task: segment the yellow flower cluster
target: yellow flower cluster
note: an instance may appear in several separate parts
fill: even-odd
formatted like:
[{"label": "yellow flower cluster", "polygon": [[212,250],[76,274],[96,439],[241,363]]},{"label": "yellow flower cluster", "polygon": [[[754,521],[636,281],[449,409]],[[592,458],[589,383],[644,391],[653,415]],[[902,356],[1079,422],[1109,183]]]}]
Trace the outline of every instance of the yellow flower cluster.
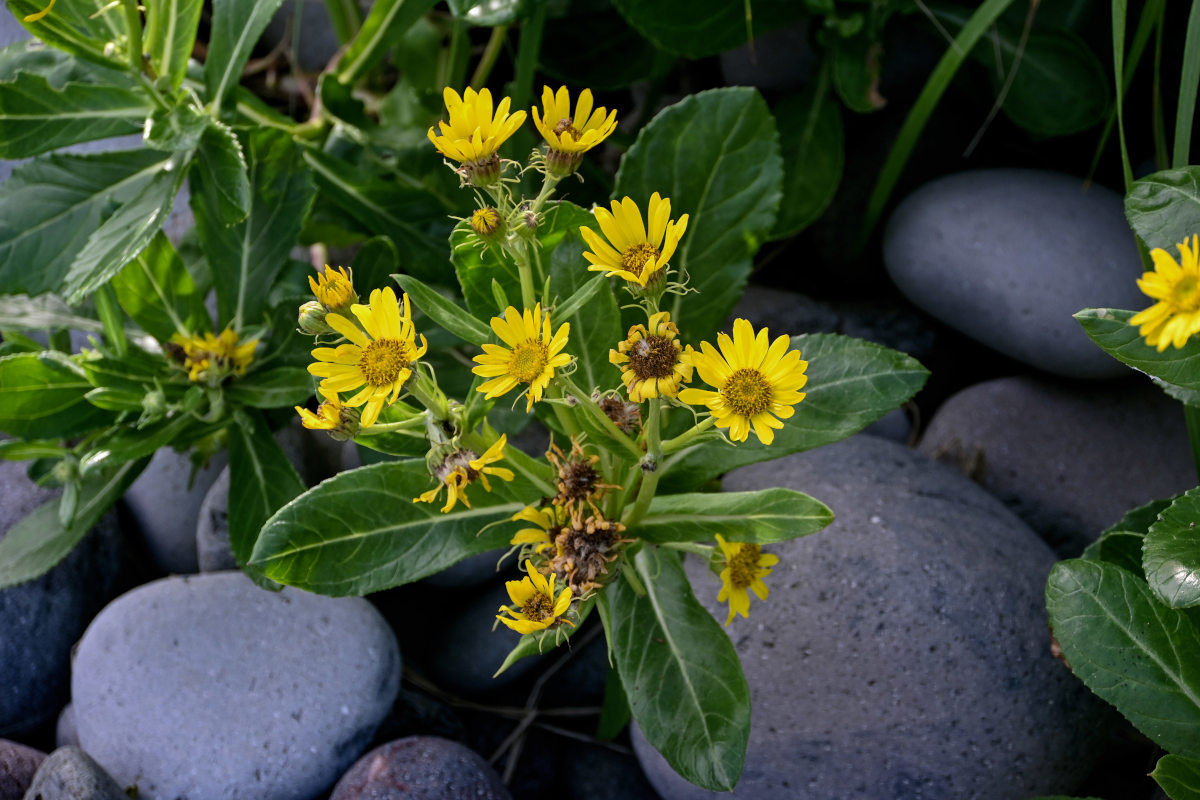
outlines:
[{"label": "yellow flower cluster", "polygon": [[182,353],[183,367],[188,373],[189,381],[216,385],[231,375],[242,375],[253,360],[253,356],[258,340],[253,340],[239,344],[239,335],[233,330],[228,328],[215,337],[212,333],[188,336],[176,334],[170,340]]}]

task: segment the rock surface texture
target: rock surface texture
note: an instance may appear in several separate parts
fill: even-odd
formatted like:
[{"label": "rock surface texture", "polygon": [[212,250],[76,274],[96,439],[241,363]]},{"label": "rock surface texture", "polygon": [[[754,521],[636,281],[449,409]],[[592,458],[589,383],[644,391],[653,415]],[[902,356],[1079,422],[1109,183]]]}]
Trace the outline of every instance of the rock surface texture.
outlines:
[{"label": "rock surface texture", "polygon": [[365,755],[339,780],[329,800],[448,800],[460,798],[464,800],[510,800],[510,794],[495,772],[479,754],[456,742],[432,736],[415,736],[394,741],[379,747]]},{"label": "rock surface texture", "polygon": [[79,644],[73,678],[73,700],[80,745],[124,787],[136,786],[142,800],[302,800],[320,795],[360,755],[391,706],[399,687],[400,659],[394,636],[374,607],[361,598],[332,599],[287,589],[277,594],[260,589],[239,572],[158,580],[119,597],[97,617]]},{"label": "rock surface texture", "polygon": [[[893,442],[859,435],[841,443],[730,473],[724,484],[727,491],[783,486],[808,492],[831,506],[838,519],[818,534],[765,548],[782,559],[768,580],[769,601],[752,600],[749,620],[737,619],[729,628],[752,692],[753,718],[745,769],[733,797],[782,797],[818,800],[928,800],[950,798],[997,800],[1071,792],[1089,769],[1104,740],[1106,711],[1051,653],[1042,590],[1054,557],[1037,536],[998,502],[961,475]],[[717,797],[682,780],[635,731],[635,747],[652,784],[666,800]],[[696,559],[688,559],[687,569],[697,596],[723,621],[727,612],[715,602],[721,583]]]},{"label": "rock surface texture", "polygon": [[12,741],[0,739],[0,800],[22,800],[26,791],[39,767],[46,757],[45,753]]},{"label": "rock surface texture", "polygon": [[75,746],[61,747],[50,754],[38,769],[25,796],[25,800],[128,800],[128,796],[112,777],[101,768],[87,753]]},{"label": "rock surface texture", "polygon": [[1094,346],[1071,316],[1082,308],[1105,306],[1134,309],[1150,305],[1135,283],[1141,269],[1133,237],[1124,218],[1121,196],[1096,184],[1084,191],[1081,178],[1052,172],[1018,169],[991,169],[952,174],[921,187],[900,204],[887,226],[883,255],[892,280],[912,302],[946,324],[1000,352],[1039,369],[1062,376],[1081,378],[1117,377],[1128,369]]}]

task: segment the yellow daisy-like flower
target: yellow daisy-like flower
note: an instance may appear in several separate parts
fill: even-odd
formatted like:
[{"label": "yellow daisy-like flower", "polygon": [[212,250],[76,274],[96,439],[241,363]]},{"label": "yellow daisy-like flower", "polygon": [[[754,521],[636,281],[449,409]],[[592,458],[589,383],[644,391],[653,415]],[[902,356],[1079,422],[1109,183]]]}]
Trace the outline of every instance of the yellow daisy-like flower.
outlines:
[{"label": "yellow daisy-like flower", "polygon": [[229,375],[242,375],[253,360],[252,356],[259,340],[251,340],[239,345],[237,333],[228,327],[218,337],[210,333],[193,336],[173,335],[170,342],[182,350],[184,368],[188,371],[189,381],[196,382],[218,383]]},{"label": "yellow daisy-like flower", "polygon": [[706,341],[701,343],[702,352],[691,351],[683,356],[696,370],[701,380],[719,390],[715,392],[689,387],[679,393],[680,400],[691,405],[706,405],[716,419],[717,428],[730,428],[730,437],[736,441],[745,441],[752,429],[763,444],[771,445],[775,429],[783,428],[783,421],[794,414],[794,406],[803,400],[807,394],[797,391],[807,383],[806,366],[799,351],[789,350],[790,340],[785,334],[768,343],[768,331],[763,327],[756,336],[751,324],[746,319],[736,319],[733,328],[733,339],[723,332],[717,336],[720,352]]},{"label": "yellow daisy-like flower", "polygon": [[434,502],[444,487],[448,490],[447,502],[441,509],[441,513],[448,513],[460,499],[466,507],[471,508],[466,492],[467,486],[478,480],[487,492],[492,492],[488,475],[493,475],[505,481],[512,481],[515,477],[513,472],[507,468],[487,466],[503,459],[507,438],[503,433],[480,457],[470,450],[460,449],[451,454],[435,470],[435,476],[439,482],[436,486],[413,500],[413,502]]},{"label": "yellow daisy-like flower", "polygon": [[584,226],[579,229],[590,250],[583,253],[584,258],[590,262],[589,271],[604,271],[608,277],[617,276],[643,287],[659,273],[674,253],[687,227],[688,215],[684,214],[678,221],[670,220],[671,210],[670,200],[661,198],[656,191],[649,200],[647,219],[649,226],[644,225],[640,209],[630,197],[611,202],[611,212],[599,207],[594,210],[594,215],[603,233],[603,238],[590,228]]},{"label": "yellow daisy-like flower", "polygon": [[527,397],[527,413],[540,400],[556,369],[570,363],[572,357],[563,351],[568,339],[569,323],[563,323],[553,335],[549,314],[543,315],[539,302],[533,310],[526,309],[522,312],[511,306],[506,309],[504,317],[492,317],[491,328],[508,348],[486,342],[483,346],[484,353],[473,358],[480,366],[472,368],[475,374],[491,379],[476,388],[489,399],[502,396],[521,383],[528,384]]},{"label": "yellow daisy-like flower", "polygon": [[499,177],[498,148],[521,127],[526,118],[525,110],[509,113],[511,100],[505,96],[494,109],[490,91],[486,87],[477,93],[468,87],[462,97],[449,86],[442,91],[450,122],[438,121],[439,136],[431,126],[426,134],[440,154],[463,164],[476,183],[492,183]]},{"label": "yellow daisy-like flower", "polygon": [[375,424],[384,406],[394,403],[412,372],[411,366],[428,350],[424,335],[418,347],[407,294],[403,296],[403,314],[394,291],[388,288],[372,290],[369,305],[353,304],[350,309],[365,329],[366,333],[345,316],[333,313],[327,315],[324,322],[350,341],[335,348],[320,347],[311,351],[317,361],[309,365],[308,372],[323,379],[319,388],[325,396],[362,389],[344,404],[352,409],[365,405],[361,419],[364,428]]},{"label": "yellow daisy-like flower", "polygon": [[1145,339],[1147,344],[1162,352],[1170,345],[1180,349],[1194,333],[1200,332],[1200,250],[1198,236],[1192,236],[1190,246],[1187,240],[1177,245],[1182,259],[1178,264],[1171,255],[1161,248],[1152,249],[1154,272],[1145,272],[1138,282],[1140,290],[1158,302],[1130,318],[1130,325],[1141,325],[1139,332]]},{"label": "yellow daisy-like flower", "polygon": [[535,527],[524,528],[516,532],[509,543],[515,545],[535,544],[535,552],[539,554],[554,546],[554,536],[567,522],[569,515],[566,509],[557,505],[550,505],[540,508],[529,506],[513,515],[512,520],[530,523]]},{"label": "yellow daisy-like flower", "polygon": [[[573,594],[571,588],[565,588],[555,597],[555,575],[545,576],[536,571],[531,561],[525,563],[527,575],[521,581],[506,581],[506,588],[514,606],[501,606],[497,619],[510,628],[522,634],[532,633],[562,622],[572,624],[561,617],[569,608]],[[502,615],[506,612],[511,618]]]},{"label": "yellow daisy-like flower", "polygon": [[573,116],[571,112],[570,94],[564,85],[555,93],[548,86],[544,86],[542,98],[542,115],[536,106],[532,110],[535,125],[549,146],[548,161],[552,170],[561,175],[568,175],[576,169],[581,161],[583,153],[600,143],[614,131],[617,124],[615,110],[609,111],[603,107],[593,108],[593,98],[590,89],[583,89],[578,98]]},{"label": "yellow daisy-like flower", "polygon": [[723,586],[718,595],[718,602],[728,602],[730,610],[726,625],[730,624],[737,613],[748,618],[750,600],[748,590],[753,591],[760,600],[766,600],[770,591],[762,579],[770,575],[772,567],[780,561],[777,555],[762,553],[760,545],[752,543],[729,543],[718,533],[716,538],[727,563],[720,575]]},{"label": "yellow daisy-like flower", "polygon": [[678,395],[680,383],[692,380],[692,368],[681,359],[682,347],[678,340],[678,328],[670,319],[669,311],[654,313],[649,319],[649,327],[639,324],[630,328],[626,339],[618,344],[618,350],[609,350],[610,362],[620,366],[630,400],[637,402],[661,396],[674,397]]},{"label": "yellow daisy-like flower", "polygon": [[315,413],[298,405],[294,407],[300,417],[303,428],[311,430],[322,430],[328,432],[334,440],[343,441],[354,438],[361,429],[359,412],[354,409],[346,408],[336,393],[328,394],[321,390],[321,394],[324,399]]},{"label": "yellow daisy-like flower", "polygon": [[309,276],[308,280],[312,291],[317,300],[329,311],[345,314],[352,304],[357,303],[358,297],[354,289],[352,279],[352,271],[348,271],[344,268],[331,268],[326,264],[325,271],[316,278]]}]

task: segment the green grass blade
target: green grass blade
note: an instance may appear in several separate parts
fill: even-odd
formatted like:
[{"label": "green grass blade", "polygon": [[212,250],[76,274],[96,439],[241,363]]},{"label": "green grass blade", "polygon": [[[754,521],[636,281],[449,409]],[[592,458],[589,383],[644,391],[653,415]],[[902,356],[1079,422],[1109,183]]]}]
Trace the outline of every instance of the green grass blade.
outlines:
[{"label": "green grass blade", "polygon": [[[1117,86],[1124,86],[1125,38],[1127,11],[1127,0],[1112,0],[1111,6],[1114,70],[1115,82]],[[1123,122],[1123,92],[1117,92],[1116,97],[1116,113],[1125,188],[1127,192],[1133,182],[1132,171],[1127,146],[1125,130]]]},{"label": "green grass blade", "polygon": [[1188,22],[1177,110],[1172,164],[1172,168],[1180,168],[1188,165],[1190,144],[1197,92],[1200,88],[1200,0],[1193,0]]}]

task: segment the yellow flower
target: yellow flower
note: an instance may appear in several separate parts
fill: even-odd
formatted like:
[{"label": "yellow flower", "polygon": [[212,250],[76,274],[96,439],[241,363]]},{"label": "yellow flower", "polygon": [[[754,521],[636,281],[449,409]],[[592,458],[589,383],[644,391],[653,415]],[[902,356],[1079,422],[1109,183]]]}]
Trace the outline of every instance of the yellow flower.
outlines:
[{"label": "yellow flower", "polygon": [[1187,240],[1177,245],[1181,256],[1181,263],[1177,263],[1164,249],[1156,248],[1151,253],[1155,270],[1146,272],[1138,281],[1140,290],[1158,302],[1130,318],[1130,325],[1141,325],[1139,332],[1145,339],[1147,344],[1162,352],[1170,345],[1181,349],[1190,336],[1200,331],[1200,251],[1198,236],[1192,236],[1190,246]]},{"label": "yellow flower", "polygon": [[586,225],[579,229],[590,250],[583,253],[584,258],[590,262],[589,271],[604,271],[608,277],[617,276],[643,287],[657,274],[670,259],[687,227],[688,215],[684,214],[678,221],[670,220],[671,208],[669,199],[662,199],[656,191],[649,200],[647,219],[649,223],[648,234],[639,208],[631,198],[611,202],[611,212],[597,206],[594,215],[603,233],[603,238]]},{"label": "yellow flower", "polygon": [[328,310],[338,313],[345,314],[352,304],[357,303],[358,297],[353,287],[352,276],[352,271],[348,271],[344,268],[330,268],[327,264],[324,271],[317,279],[310,275],[308,279],[312,291],[317,300]]},{"label": "yellow flower", "polygon": [[375,423],[383,407],[395,401],[412,372],[411,365],[428,350],[424,335],[418,348],[407,294],[403,299],[403,315],[394,291],[389,287],[372,290],[369,305],[353,304],[350,309],[365,329],[366,334],[347,317],[333,313],[327,315],[325,322],[350,341],[335,348],[323,347],[313,349],[312,354],[317,361],[308,367],[309,373],[324,378],[320,385],[321,392],[326,395],[362,389],[344,404],[352,409],[365,405],[362,415],[362,425],[367,428]]},{"label": "yellow flower", "polygon": [[568,365],[572,356],[562,351],[568,341],[569,323],[563,323],[552,336],[549,314],[543,316],[539,302],[533,310],[525,309],[523,314],[510,305],[505,311],[505,316],[491,318],[491,328],[509,348],[489,343],[483,344],[484,353],[473,358],[480,366],[472,368],[475,374],[491,379],[476,388],[489,399],[503,395],[521,383],[528,384],[527,397],[527,413],[540,400],[556,368]]},{"label": "yellow flower", "polygon": [[506,588],[514,606],[501,606],[499,610],[508,613],[512,618],[498,614],[496,618],[510,628],[522,634],[529,634],[561,622],[572,623],[562,618],[571,604],[572,590],[565,587],[556,599],[554,591],[555,575],[547,577],[536,571],[531,561],[525,563],[527,575],[521,581],[506,581]]},{"label": "yellow flower", "polygon": [[354,438],[362,427],[359,423],[359,413],[354,409],[346,408],[336,393],[328,394],[321,389],[321,394],[324,399],[315,413],[298,405],[294,407],[300,416],[303,427],[310,430],[323,430],[328,432],[334,440],[343,441]]},{"label": "yellow flower", "polygon": [[762,579],[770,575],[772,566],[779,562],[777,555],[761,553],[761,546],[753,543],[729,543],[718,533],[716,538],[727,563],[720,576],[723,585],[718,595],[718,602],[729,602],[729,616],[725,624],[730,625],[736,613],[748,618],[750,600],[747,589],[752,590],[760,600],[766,600],[770,591]]},{"label": "yellow flower", "polygon": [[479,457],[473,451],[461,449],[450,454],[434,471],[439,483],[432,489],[415,498],[413,502],[435,502],[444,486],[448,493],[447,502],[441,509],[441,513],[448,513],[460,499],[466,507],[471,508],[466,492],[466,487],[477,480],[482,483],[486,491],[492,491],[487,475],[493,475],[505,481],[513,481],[514,473],[507,468],[487,466],[503,459],[507,436],[503,434]]},{"label": "yellow flower", "polygon": [[542,98],[543,112],[540,116],[536,106],[532,110],[535,125],[549,146],[548,160],[552,170],[561,175],[568,175],[577,168],[584,153],[607,138],[616,128],[616,110],[609,112],[603,107],[593,108],[593,98],[590,89],[584,89],[579,96],[572,117],[569,91],[563,85],[556,94],[548,86],[544,86]]},{"label": "yellow flower", "polygon": [[43,18],[51,12],[55,4],[56,0],[52,0],[45,8],[38,12],[32,14],[26,15],[23,19],[24,22],[34,22]]},{"label": "yellow flower", "polygon": [[484,207],[476,210],[470,218],[469,223],[474,233],[481,237],[489,238],[503,232],[503,219],[495,207]]},{"label": "yellow flower", "polygon": [[258,339],[238,344],[238,334],[228,327],[218,337],[210,333],[193,336],[173,335],[170,341],[182,350],[184,366],[192,382],[218,383],[230,374],[242,376],[253,359],[253,355]]},{"label": "yellow flower", "polygon": [[524,528],[516,532],[509,543],[515,545],[535,544],[535,553],[540,553],[554,546],[553,538],[566,523],[569,517],[566,509],[556,504],[539,508],[529,506],[513,515],[512,520],[528,522],[537,527]]},{"label": "yellow flower", "polygon": [[707,406],[715,418],[717,427],[730,429],[730,437],[736,441],[746,441],[751,428],[764,445],[773,443],[774,429],[783,428],[783,420],[794,415],[794,405],[802,401],[806,395],[798,390],[806,384],[806,361],[801,360],[799,351],[789,350],[789,337],[781,335],[768,345],[768,331],[763,327],[756,336],[750,322],[738,318],[733,325],[733,339],[723,332],[717,336],[720,352],[706,341],[701,343],[702,352],[689,352],[683,356],[696,370],[701,379],[718,390],[714,392],[690,387],[682,390],[678,396],[684,403]]},{"label": "yellow flower", "polygon": [[649,316],[649,327],[639,324],[630,328],[626,339],[618,344],[618,350],[609,350],[610,362],[620,366],[630,400],[637,402],[661,396],[674,397],[678,394],[681,382],[691,381],[692,368],[681,359],[682,348],[677,338],[678,328],[670,319],[669,312],[662,311]]},{"label": "yellow flower", "polygon": [[525,122],[526,114],[523,110],[509,114],[510,98],[503,98],[494,110],[490,91],[486,87],[477,93],[468,87],[461,98],[450,86],[442,92],[449,117],[449,123],[438,121],[439,136],[431,126],[426,134],[439,153],[464,165],[477,183],[492,183],[499,175],[498,148]]}]

